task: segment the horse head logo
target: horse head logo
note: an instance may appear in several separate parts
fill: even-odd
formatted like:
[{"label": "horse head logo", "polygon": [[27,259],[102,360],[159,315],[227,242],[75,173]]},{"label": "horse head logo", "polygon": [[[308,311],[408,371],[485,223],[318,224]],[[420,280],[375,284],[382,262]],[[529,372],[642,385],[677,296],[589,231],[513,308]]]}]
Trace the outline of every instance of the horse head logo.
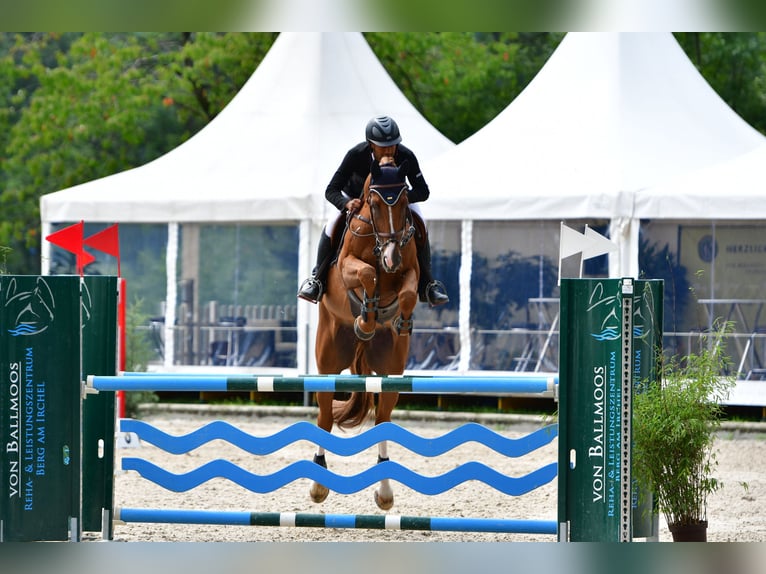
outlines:
[{"label": "horse head logo", "polygon": [[8,331],[12,336],[30,336],[44,332],[53,323],[55,303],[50,287],[42,277],[38,277],[34,287],[31,291],[17,292],[18,286],[16,279],[12,278],[2,291],[5,301],[3,305],[10,320]]},{"label": "horse head logo", "polygon": [[603,283],[599,282],[595,286],[590,295],[588,305],[587,312],[599,313],[602,318],[600,325],[600,331],[596,333],[591,333],[591,336],[598,341],[612,341],[620,339],[621,335],[620,324],[620,310],[621,300],[613,293],[607,293]]}]

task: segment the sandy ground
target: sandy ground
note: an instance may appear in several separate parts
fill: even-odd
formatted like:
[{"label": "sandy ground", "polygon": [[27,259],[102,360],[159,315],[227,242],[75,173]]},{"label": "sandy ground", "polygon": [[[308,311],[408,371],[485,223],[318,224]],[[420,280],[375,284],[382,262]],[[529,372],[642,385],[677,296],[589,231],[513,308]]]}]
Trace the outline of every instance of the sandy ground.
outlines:
[{"label": "sandy ground", "polygon": [[[309,479],[298,480],[273,493],[255,494],[224,479],[214,479],[195,489],[184,493],[169,492],[140,477],[137,473],[117,470],[115,478],[115,506],[130,508],[174,508],[246,511],[345,514],[382,514],[373,501],[373,486],[353,494],[345,495],[332,492],[324,503],[316,504],[309,500]],[[717,440],[719,466],[717,476],[725,485],[708,500],[708,541],[766,541],[766,433],[723,430]],[[555,536],[464,532],[403,531],[394,530],[150,524],[116,524],[114,541],[135,542],[242,542],[253,541],[306,542],[310,541],[417,542],[431,541],[446,542],[555,541]],[[529,494],[518,497],[509,497],[480,482],[469,481],[443,494],[426,496],[394,481],[395,505],[387,514],[409,516],[478,517],[556,520],[556,480]],[[121,448],[117,455],[117,469],[123,456],[145,458],[172,472],[188,472],[215,458],[226,459],[256,474],[270,474],[296,461],[312,458],[314,446],[307,442],[296,442],[267,457],[253,456],[226,442],[214,441],[187,454],[169,455],[147,443],[135,448]],[[469,460],[479,460],[508,475],[519,476],[557,459],[557,445],[555,441],[531,455],[518,459],[508,459],[477,443],[465,444],[439,457],[422,457],[395,443],[389,444],[389,454],[392,459],[424,475],[439,475]],[[186,434],[213,420],[224,419],[254,436],[268,436],[299,420],[314,420],[304,413],[293,416],[204,416],[176,413],[156,413],[143,416],[144,420],[174,435]],[[376,460],[378,450],[374,447],[349,458],[328,453],[328,464],[334,473],[349,475],[361,472]],[[394,421],[422,437],[440,436],[461,423],[452,421],[396,420],[396,412]],[[500,419],[487,426],[510,437],[522,436],[540,426],[525,422],[504,422]],[[662,516],[660,522],[660,541],[672,541]]]}]

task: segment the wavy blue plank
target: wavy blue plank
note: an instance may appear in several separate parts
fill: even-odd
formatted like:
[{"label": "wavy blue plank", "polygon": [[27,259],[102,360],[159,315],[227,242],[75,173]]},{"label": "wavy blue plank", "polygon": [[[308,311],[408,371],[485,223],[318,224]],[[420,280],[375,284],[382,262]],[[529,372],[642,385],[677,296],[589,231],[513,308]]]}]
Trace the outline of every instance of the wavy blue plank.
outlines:
[{"label": "wavy blue plank", "polygon": [[520,457],[550,443],[558,434],[558,426],[554,424],[539,429],[523,437],[515,439],[503,436],[477,423],[467,423],[439,437],[429,438],[421,437],[393,423],[381,423],[356,436],[340,437],[329,433],[309,422],[300,421],[270,436],[258,437],[251,435],[224,421],[214,421],[188,434],[179,436],[171,435],[145,422],[131,419],[122,419],[121,431],[135,433],[143,440],[173,454],[184,454],[214,440],[224,440],[251,454],[264,455],[273,453],[297,441],[305,440],[321,446],[329,451],[342,456],[348,456],[359,453],[384,440],[395,442],[420,455],[432,457],[441,455],[467,442],[479,443],[507,457]]},{"label": "wavy blue plank", "polygon": [[508,477],[481,463],[469,462],[461,465],[444,474],[430,477],[421,475],[397,463],[391,461],[380,463],[356,475],[346,476],[336,474],[310,461],[298,461],[270,475],[256,475],[226,460],[215,460],[185,474],[174,474],[146,460],[137,458],[123,458],[122,470],[135,470],[144,477],[168,490],[176,492],[186,492],[214,478],[225,478],[253,492],[260,493],[272,492],[300,478],[312,479],[341,494],[349,494],[360,491],[385,478],[390,478],[426,495],[433,495],[443,493],[468,480],[477,480],[505,494],[517,496],[527,493],[553,480],[557,474],[557,463],[552,463],[521,477]]}]

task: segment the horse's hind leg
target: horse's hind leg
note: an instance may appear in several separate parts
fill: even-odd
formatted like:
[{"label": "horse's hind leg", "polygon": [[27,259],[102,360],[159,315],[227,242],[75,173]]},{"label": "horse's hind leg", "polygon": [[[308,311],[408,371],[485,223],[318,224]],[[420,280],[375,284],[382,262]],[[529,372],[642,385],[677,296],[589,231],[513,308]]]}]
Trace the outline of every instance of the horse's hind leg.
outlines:
[{"label": "horse's hind leg", "polygon": [[[332,408],[334,393],[330,392],[318,392],[316,396],[319,407],[319,412],[317,422],[317,426],[328,432],[332,432],[333,423]],[[313,481],[310,490],[310,496],[313,502],[320,503],[326,499],[329,493],[329,489],[315,481]],[[314,458],[314,462],[327,469],[325,457],[325,449],[319,444]]]},{"label": "horse's hind leg", "polygon": [[[391,414],[398,400],[398,393],[381,393],[378,397],[378,405],[376,411],[376,417],[375,424],[391,421]],[[394,494],[390,483],[390,479],[385,479],[381,480],[379,487],[374,493],[374,499],[378,507],[383,510],[388,510],[392,508],[394,503]],[[384,462],[389,460],[387,448],[387,441],[381,441],[378,445],[378,463]]]}]

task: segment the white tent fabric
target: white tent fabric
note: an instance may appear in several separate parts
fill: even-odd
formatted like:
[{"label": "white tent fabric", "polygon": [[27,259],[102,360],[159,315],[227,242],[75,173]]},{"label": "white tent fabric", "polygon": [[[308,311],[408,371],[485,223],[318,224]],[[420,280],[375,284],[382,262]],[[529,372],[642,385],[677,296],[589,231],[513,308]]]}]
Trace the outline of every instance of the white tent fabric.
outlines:
[{"label": "white tent fabric", "polygon": [[[732,158],[763,144],[765,138],[738,116],[707,84],[670,33],[569,33],[528,87],[489,124],[448,152],[423,164],[434,192],[428,208],[430,219],[499,219],[520,220],[601,217],[630,214],[633,192],[666,181],[673,176]],[[622,202],[618,195],[628,193]]]},{"label": "white tent fabric", "polygon": [[[317,239],[326,218],[336,210],[324,198],[324,189],[348,148],[364,139],[365,124],[373,116],[384,114],[394,117],[402,130],[403,141],[415,151],[422,162],[451,148],[455,145],[428,122],[406,98],[382,66],[361,33],[281,33],[255,72],[225,109],[201,131],[174,150],[143,166],[43,196],[40,202],[43,237],[49,233],[53,222],[168,223],[166,326],[165,366],[172,366],[172,327],[175,319],[177,242],[178,226],[184,223],[259,222],[300,222],[299,274],[308,275]],[[310,345],[300,327],[298,338],[298,367],[300,372],[309,372],[304,360]],[[298,306],[298,324],[302,325],[316,322],[315,309],[307,310],[308,304]],[[50,244],[43,242],[43,273],[50,259]]]},{"label": "white tent fabric", "polygon": [[662,184],[645,189],[636,194],[635,213],[639,218],[664,219],[710,219],[712,214],[717,220],[766,220],[766,144],[733,159],[702,168],[682,175]]},{"label": "white tent fabric", "polygon": [[[283,33],[242,91],[213,122],[177,149],[142,167],[45,196],[40,200],[44,234],[53,221],[169,222],[171,229],[183,222],[301,221],[300,274],[308,273],[313,256],[308,237],[315,241],[330,208],[321,193],[345,150],[363,137],[363,127],[369,116],[387,112],[399,121],[406,144],[416,150],[432,192],[425,211],[429,220],[462,221],[460,317],[461,341],[469,326],[472,222],[483,220],[549,220],[602,218],[611,220],[611,235],[621,250],[609,259],[611,276],[637,276],[638,217],[651,217],[652,210],[641,213],[645,204],[654,205],[655,213],[671,213],[672,207],[658,207],[665,196],[683,194],[689,186],[659,187],[685,175],[744,155],[764,145],[764,137],[738,117],[701,77],[670,33],[569,33],[529,86],[484,128],[456,147],[430,125],[401,94],[359,33]],[[722,209],[713,212],[694,206],[699,218],[723,217],[728,190],[720,187]],[[301,358],[308,355],[303,329],[299,329],[299,369],[307,372]],[[299,325],[307,324],[305,304],[299,307]],[[168,279],[168,307],[175,286],[173,277]],[[461,353],[461,371],[470,357]]]},{"label": "white tent fabric", "polygon": [[637,224],[634,204],[639,191],[685,173],[739,156],[763,144],[765,138],[738,116],[707,84],[670,33],[569,33],[527,88],[482,130],[423,166],[433,192],[428,205],[429,219],[520,220],[603,218],[612,220],[612,237],[622,248],[609,262],[612,276],[635,276],[637,269]]},{"label": "white tent fabric", "polygon": [[374,115],[387,114],[398,120],[405,142],[424,160],[455,146],[418,112],[394,83],[360,33],[281,33],[260,66],[228,106],[209,124],[184,144],[144,166],[43,196],[40,202],[42,223],[84,220],[90,222],[169,222],[297,221],[324,216],[332,208],[324,199],[323,190],[348,147],[364,139],[365,122]]}]

